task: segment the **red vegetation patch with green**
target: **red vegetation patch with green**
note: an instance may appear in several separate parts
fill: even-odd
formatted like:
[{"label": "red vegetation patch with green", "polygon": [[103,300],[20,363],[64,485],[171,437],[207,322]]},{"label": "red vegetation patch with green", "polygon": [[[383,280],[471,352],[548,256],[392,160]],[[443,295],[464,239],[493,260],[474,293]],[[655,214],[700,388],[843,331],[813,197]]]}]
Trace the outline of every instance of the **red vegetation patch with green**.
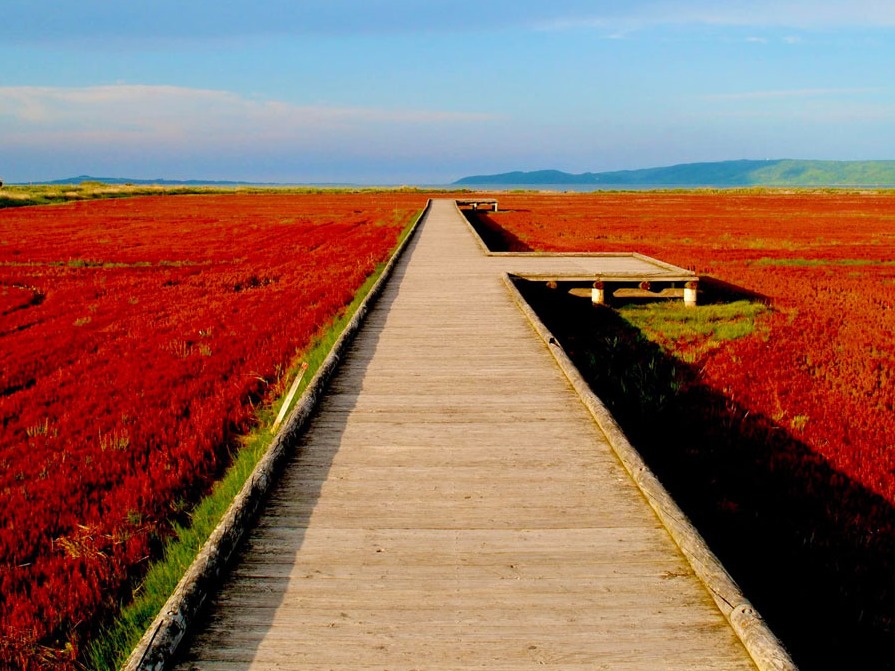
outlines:
[{"label": "red vegetation patch with green", "polygon": [[229,463],[233,439],[252,424],[255,404],[283,386],[282,374],[306,346],[350,301],[364,280],[388,257],[406,223],[426,204],[424,195],[383,192],[374,194],[216,195],[139,198],[0,210],[0,545],[0,666],[39,668],[44,662],[70,666],[83,636],[104,608],[113,608],[131,578],[139,572],[167,532],[169,521],[183,514]]},{"label": "red vegetation patch with green", "polygon": [[506,246],[513,251],[637,251],[727,282],[768,299],[775,309],[763,316],[761,332],[708,352],[699,363],[705,383],[720,390],[749,411],[766,415],[790,430],[837,469],[895,503],[895,322],[895,195],[880,193],[696,193],[541,195],[506,195],[499,200],[504,212],[480,216],[503,229]]}]

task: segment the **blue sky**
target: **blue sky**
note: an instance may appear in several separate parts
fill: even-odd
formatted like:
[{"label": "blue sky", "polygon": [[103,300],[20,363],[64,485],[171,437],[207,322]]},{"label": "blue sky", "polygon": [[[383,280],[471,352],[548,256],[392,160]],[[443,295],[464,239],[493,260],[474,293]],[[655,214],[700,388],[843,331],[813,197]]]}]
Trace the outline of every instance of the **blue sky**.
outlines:
[{"label": "blue sky", "polygon": [[895,4],[887,0],[618,1],[396,0],[127,0],[3,0],[0,10],[0,177],[7,181],[38,181],[78,175],[379,184],[440,184],[471,174],[552,168],[578,173],[741,158],[895,159]]}]

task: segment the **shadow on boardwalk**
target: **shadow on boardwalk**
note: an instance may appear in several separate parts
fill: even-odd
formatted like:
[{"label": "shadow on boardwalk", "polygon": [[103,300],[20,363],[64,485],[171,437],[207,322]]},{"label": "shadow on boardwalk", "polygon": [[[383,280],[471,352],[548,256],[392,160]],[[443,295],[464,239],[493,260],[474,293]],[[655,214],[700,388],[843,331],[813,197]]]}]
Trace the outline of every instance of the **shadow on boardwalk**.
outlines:
[{"label": "shadow on boardwalk", "polygon": [[[306,532],[342,441],[347,419],[360,393],[378,338],[376,331],[365,326],[358,336],[367,338],[371,346],[363,349],[353,348],[327,387],[339,386],[340,411],[327,413],[326,409],[336,396],[327,392],[281,469],[282,476],[257,514],[257,522],[229,563],[230,569],[215,594],[211,594],[200,615],[182,644],[171,668],[181,671],[202,669],[209,653],[214,657],[216,651],[229,671],[245,671],[252,668],[262,644],[272,628],[278,609],[282,606],[291,582],[297,578],[314,579],[313,575],[295,576],[296,560],[306,541]],[[372,308],[388,312],[405,272],[406,264],[400,264],[393,273],[389,286]],[[419,238],[411,241],[405,253],[409,257]],[[307,632],[295,631],[295,638],[307,637]],[[194,649],[202,650],[200,659],[192,653]]]},{"label": "shadow on boardwalk", "polygon": [[837,471],[785,429],[767,417],[752,415],[723,395],[700,384],[697,370],[668,356],[610,309],[594,309],[589,301],[522,280],[519,288],[555,335],[646,460],[786,646],[802,670],[834,668],[895,669],[895,538],[895,510],[888,502]]}]

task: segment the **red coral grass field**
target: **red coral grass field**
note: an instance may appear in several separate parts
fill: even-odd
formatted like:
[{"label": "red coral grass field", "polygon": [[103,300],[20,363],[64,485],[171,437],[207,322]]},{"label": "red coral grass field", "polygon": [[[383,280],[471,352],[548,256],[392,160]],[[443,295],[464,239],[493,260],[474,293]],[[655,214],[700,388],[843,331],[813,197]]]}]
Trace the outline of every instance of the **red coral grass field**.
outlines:
[{"label": "red coral grass field", "polygon": [[0,666],[70,668],[99,614],[112,607],[168,531],[168,524],[201,495],[229,463],[232,440],[252,424],[255,404],[283,387],[282,375],[306,346],[348,304],[362,283],[389,255],[405,225],[426,202],[418,193],[163,196],[0,210],[0,636]]},{"label": "red coral grass field", "polygon": [[761,333],[707,353],[699,363],[705,380],[751,411],[775,418],[847,475],[895,503],[895,321],[895,195],[874,193],[690,193],[511,195],[501,197],[502,213],[480,216],[499,227],[509,250],[574,251],[637,251],[735,285],[766,298],[776,308],[765,316]]}]

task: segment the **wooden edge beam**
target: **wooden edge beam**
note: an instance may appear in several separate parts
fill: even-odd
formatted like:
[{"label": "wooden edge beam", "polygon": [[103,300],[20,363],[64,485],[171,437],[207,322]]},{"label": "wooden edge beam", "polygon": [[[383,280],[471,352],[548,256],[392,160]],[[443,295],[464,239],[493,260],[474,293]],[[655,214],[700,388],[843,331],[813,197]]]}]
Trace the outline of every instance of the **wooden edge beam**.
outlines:
[{"label": "wooden edge beam", "polygon": [[642,281],[661,283],[682,282],[698,282],[698,276],[690,274],[631,273],[627,274],[611,273],[588,273],[528,272],[513,271],[514,275],[523,279],[541,281],[592,282],[598,280],[608,283],[638,283]]}]

